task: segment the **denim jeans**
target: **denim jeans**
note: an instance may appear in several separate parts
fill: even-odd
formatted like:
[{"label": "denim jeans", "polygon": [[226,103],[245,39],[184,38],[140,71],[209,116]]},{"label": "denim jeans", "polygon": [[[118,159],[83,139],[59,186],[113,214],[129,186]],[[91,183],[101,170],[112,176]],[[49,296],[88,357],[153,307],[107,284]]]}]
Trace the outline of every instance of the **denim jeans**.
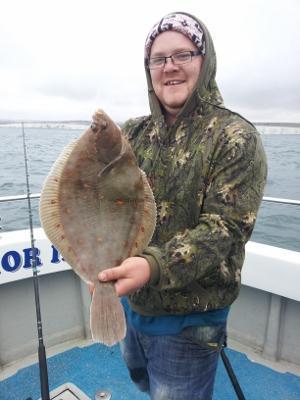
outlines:
[{"label": "denim jeans", "polygon": [[131,378],[141,391],[148,393],[152,400],[180,400],[184,399],[201,400],[211,400],[212,396],[217,364],[220,350],[225,338],[226,330],[226,325],[189,327],[184,329],[179,335],[159,336],[151,336],[136,331],[131,325],[127,326],[127,333],[125,338],[121,343],[121,352],[130,374]]}]

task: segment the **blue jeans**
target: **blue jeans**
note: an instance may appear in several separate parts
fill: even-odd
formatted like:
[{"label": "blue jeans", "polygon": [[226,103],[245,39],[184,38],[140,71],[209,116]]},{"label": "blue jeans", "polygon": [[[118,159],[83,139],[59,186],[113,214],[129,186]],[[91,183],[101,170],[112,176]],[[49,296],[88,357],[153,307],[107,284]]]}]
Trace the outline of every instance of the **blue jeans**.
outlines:
[{"label": "blue jeans", "polygon": [[148,393],[152,400],[181,400],[186,398],[196,400],[211,400],[212,396],[217,364],[220,350],[225,338],[226,330],[226,325],[185,328],[179,335],[159,336],[151,336],[136,331],[131,325],[127,326],[127,333],[125,338],[121,343],[121,352],[130,374],[131,378],[141,391]]}]

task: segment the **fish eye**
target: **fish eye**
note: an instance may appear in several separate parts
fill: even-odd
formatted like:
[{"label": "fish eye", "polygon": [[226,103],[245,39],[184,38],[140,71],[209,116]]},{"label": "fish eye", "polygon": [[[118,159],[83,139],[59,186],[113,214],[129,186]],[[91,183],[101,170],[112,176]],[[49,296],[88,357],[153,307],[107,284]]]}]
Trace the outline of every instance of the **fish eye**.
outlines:
[{"label": "fish eye", "polygon": [[98,131],[97,130],[97,125],[93,122],[90,126],[91,130],[94,132]]},{"label": "fish eye", "polygon": [[104,119],[99,119],[101,120],[93,121],[92,124],[91,123],[90,127],[94,133],[100,131],[100,132],[106,129],[108,125],[107,121]]}]

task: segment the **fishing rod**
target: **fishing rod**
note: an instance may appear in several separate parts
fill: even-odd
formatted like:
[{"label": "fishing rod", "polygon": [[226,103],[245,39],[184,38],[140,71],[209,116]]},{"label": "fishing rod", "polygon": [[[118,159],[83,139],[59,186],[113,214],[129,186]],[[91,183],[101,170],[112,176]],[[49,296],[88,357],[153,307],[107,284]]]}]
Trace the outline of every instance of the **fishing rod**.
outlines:
[{"label": "fishing rod", "polygon": [[239,400],[246,400],[243,392],[240,386],[236,376],[234,372],[230,362],[226,354],[224,349],[227,347],[227,337],[226,337],[223,344],[220,354],[224,365],[231,382],[238,399]]},{"label": "fishing rod", "polygon": [[50,400],[49,393],[48,375],[46,353],[44,344],[43,340],[42,323],[40,306],[39,291],[38,279],[37,264],[37,250],[34,246],[35,241],[34,237],[33,228],[33,218],[31,204],[31,199],[29,179],[28,162],[27,155],[26,142],[24,124],[23,122],[22,125],[23,146],[25,167],[26,183],[27,190],[28,210],[30,230],[31,243],[32,259],[32,264],[33,278],[35,299],[36,313],[37,326],[38,340],[38,355],[40,375],[41,400]]}]

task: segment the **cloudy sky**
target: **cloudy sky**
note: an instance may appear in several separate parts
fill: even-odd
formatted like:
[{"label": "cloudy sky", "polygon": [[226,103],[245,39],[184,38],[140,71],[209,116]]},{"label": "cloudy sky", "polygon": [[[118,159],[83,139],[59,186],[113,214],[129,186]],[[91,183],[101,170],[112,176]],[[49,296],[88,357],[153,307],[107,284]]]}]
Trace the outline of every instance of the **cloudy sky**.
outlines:
[{"label": "cloudy sky", "polygon": [[300,122],[300,0],[294,0],[155,0],[149,1],[139,0],[2,0],[0,4],[0,119],[35,119],[39,120],[82,119],[89,120],[94,110],[101,107],[115,119],[120,121],[149,112],[143,63],[143,47],[145,38],[151,26],[166,13],[174,11],[186,11],[198,16],[208,27],[214,40],[218,62],[217,80],[227,106],[242,114],[253,121],[273,121]]}]

